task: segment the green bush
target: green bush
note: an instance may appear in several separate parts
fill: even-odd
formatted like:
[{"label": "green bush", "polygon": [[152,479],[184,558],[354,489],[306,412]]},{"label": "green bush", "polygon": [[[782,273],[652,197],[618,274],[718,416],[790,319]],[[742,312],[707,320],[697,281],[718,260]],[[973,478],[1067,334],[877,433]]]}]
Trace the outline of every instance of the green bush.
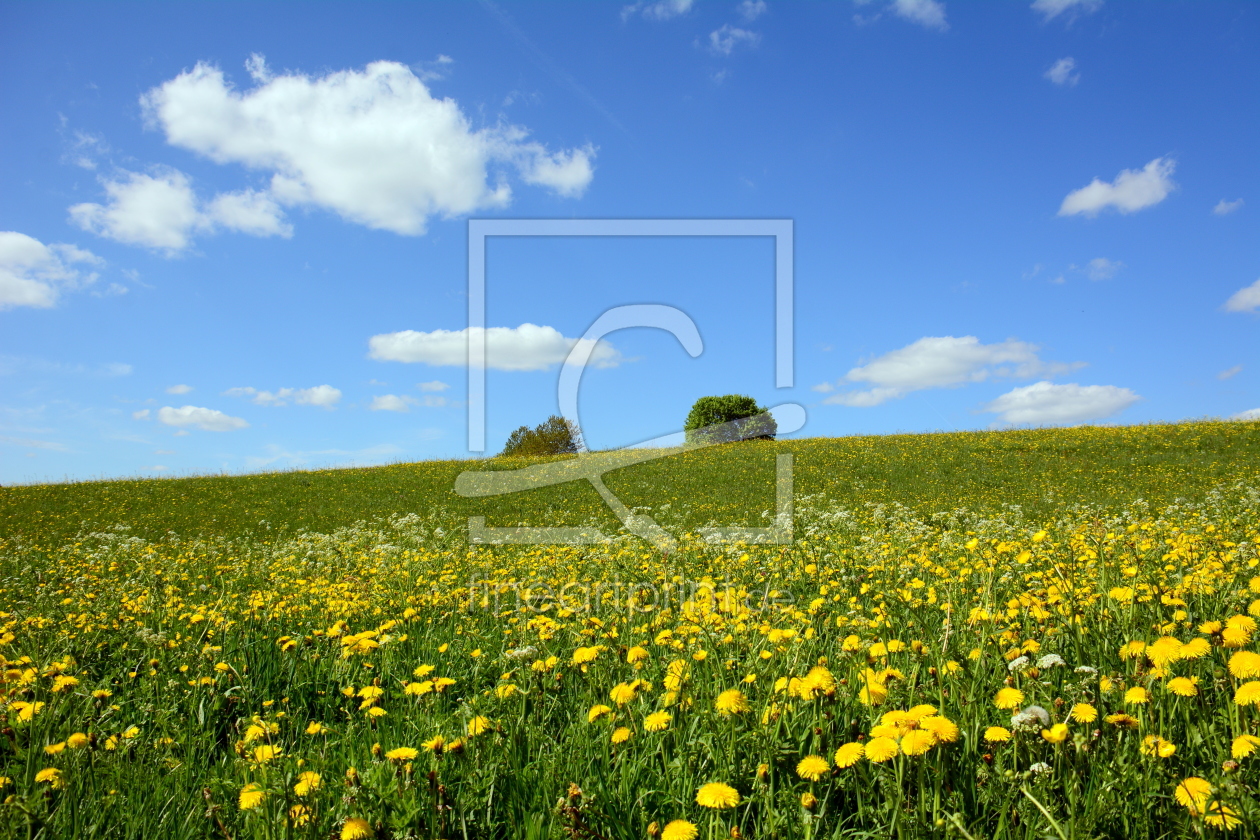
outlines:
[{"label": "green bush", "polygon": [[547,455],[577,454],[582,448],[581,432],[574,424],[559,416],[554,415],[531,430],[528,426],[520,426],[510,435],[501,456],[510,456],[525,457]]},{"label": "green bush", "polygon": [[[709,443],[722,443],[754,439],[773,440],[777,432],[777,423],[765,408],[759,406],[753,398],[743,395],[704,396],[695,402],[688,416],[684,427],[688,444]],[[721,426],[715,430],[704,431],[712,426]]]}]

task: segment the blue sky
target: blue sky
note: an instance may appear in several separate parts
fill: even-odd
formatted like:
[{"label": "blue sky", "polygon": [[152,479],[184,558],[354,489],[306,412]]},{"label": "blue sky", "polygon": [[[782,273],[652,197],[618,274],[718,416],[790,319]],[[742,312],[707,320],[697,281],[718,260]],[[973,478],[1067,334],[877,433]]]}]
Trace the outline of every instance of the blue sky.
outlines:
[{"label": "blue sky", "polygon": [[668,332],[638,327],[607,335],[581,381],[582,427],[592,447],[623,446],[677,430],[696,397],[735,392],[807,407],[806,436],[1259,416],[1260,8],[1253,3],[1080,0],[992,3],[922,0],[811,2],[669,0],[637,3],[0,4],[0,461],[0,483],[253,471],[467,457],[467,223],[470,218],[791,218],[795,235],[794,387],[774,387],[773,241],[765,238],[493,238],[487,250],[487,445],[496,451],[512,429],[556,413],[559,361],[605,309],[630,303],[668,304],[687,312],[702,333],[704,353],[691,359]]}]

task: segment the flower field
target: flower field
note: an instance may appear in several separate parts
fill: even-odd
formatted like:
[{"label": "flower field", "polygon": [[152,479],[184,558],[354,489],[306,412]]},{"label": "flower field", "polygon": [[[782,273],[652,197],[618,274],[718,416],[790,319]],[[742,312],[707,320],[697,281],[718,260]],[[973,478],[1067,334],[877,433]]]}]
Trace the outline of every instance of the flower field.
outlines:
[{"label": "flower field", "polygon": [[[607,485],[683,538],[667,556],[626,535],[592,546],[467,546],[462,521],[472,512],[499,524],[616,523],[575,485],[473,502],[449,494],[457,463],[357,471],[0,489],[0,664],[5,718],[0,746],[0,837],[389,838],[934,838],[1243,837],[1260,835],[1260,423],[1204,423],[1175,426],[790,441],[718,447],[610,474]],[[792,545],[714,545],[693,534],[702,524],[765,523],[775,452],[795,453],[798,491]],[[335,490],[319,497],[322,513],[302,491],[313,482]]]}]

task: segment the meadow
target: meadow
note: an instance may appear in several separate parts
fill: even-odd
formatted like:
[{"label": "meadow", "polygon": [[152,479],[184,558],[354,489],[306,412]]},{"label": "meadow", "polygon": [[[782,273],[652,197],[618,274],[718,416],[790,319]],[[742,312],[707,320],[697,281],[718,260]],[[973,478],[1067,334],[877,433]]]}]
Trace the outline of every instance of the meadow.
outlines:
[{"label": "meadow", "polygon": [[[699,450],[608,473],[606,486],[681,538],[668,554],[624,533],[589,483],[575,483],[494,498],[464,499],[450,489],[463,469],[516,469],[522,460],[444,461],[364,469],[0,487],[0,671],[6,718],[0,743],[0,837],[397,838],[1036,838],[1260,836],[1260,744],[1260,422],[1202,422],[1167,425],[750,442]],[[787,545],[714,544],[699,536],[701,526],[770,524],[775,456],[790,451],[795,463],[794,539]],[[612,537],[588,546],[467,545],[467,516],[485,516],[489,525],[594,525]]]}]

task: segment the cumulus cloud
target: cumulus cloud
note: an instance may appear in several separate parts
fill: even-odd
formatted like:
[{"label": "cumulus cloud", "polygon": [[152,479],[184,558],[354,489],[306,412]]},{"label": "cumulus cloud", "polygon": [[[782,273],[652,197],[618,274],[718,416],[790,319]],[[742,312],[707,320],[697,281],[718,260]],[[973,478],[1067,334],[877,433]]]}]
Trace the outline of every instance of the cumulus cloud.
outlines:
[{"label": "cumulus cloud", "polygon": [[389,411],[405,413],[409,411],[411,406],[417,404],[418,401],[412,397],[404,395],[402,396],[389,394],[374,397],[370,406],[370,410],[375,411]]},{"label": "cumulus cloud", "polygon": [[438,380],[418,383],[416,387],[423,392],[441,392],[450,388],[449,384]]},{"label": "cumulus cloud", "polygon": [[640,2],[622,7],[621,15],[623,21],[640,12],[643,17],[652,20],[667,20],[684,14],[692,8],[695,0],[659,0],[651,3]]},{"label": "cumulus cloud", "polygon": [[68,244],[44,244],[30,236],[12,231],[0,231],[0,310],[21,306],[48,308],[56,304],[62,291],[76,289],[94,282],[99,275],[74,267],[78,264],[99,266],[103,261],[91,253]]},{"label": "cumulus cloud", "polygon": [[1233,201],[1220,200],[1213,208],[1213,213],[1217,215],[1227,215],[1241,208],[1244,204],[1244,200],[1240,198]]},{"label": "cumulus cloud", "polygon": [[86,231],[123,243],[151,248],[175,254],[188,247],[195,232],[209,233],[220,228],[261,236],[291,236],[293,228],[283,221],[283,212],[277,203],[264,193],[248,190],[242,192],[219,194],[202,207],[186,174],[174,169],[160,166],[151,175],[122,170],[117,177],[100,179],[109,201],[105,204],[83,203],[72,206],[69,211],[71,221]]},{"label": "cumulus cloud", "polygon": [[1229,312],[1255,312],[1260,306],[1260,278],[1257,281],[1233,294],[1224,305],[1225,310]]},{"label": "cumulus cloud", "polygon": [[905,19],[928,28],[944,31],[948,29],[948,25],[946,21],[944,4],[935,0],[894,0],[892,5],[895,13]]},{"label": "cumulus cloud", "polygon": [[[841,379],[841,383],[868,382],[872,386],[864,390],[836,393],[824,399],[824,403],[861,407],[872,407],[916,391],[934,388],[951,388],[984,381],[992,377],[1030,378],[1037,376],[1053,376],[1078,368],[1080,364],[1046,363],[1037,358],[1037,346],[1012,339],[999,343],[984,345],[974,336],[956,337],[923,337],[905,347],[890,352],[852,369]],[[826,393],[836,390],[835,386],[824,384],[814,389]]]},{"label": "cumulus cloud", "polygon": [[729,56],[735,48],[741,44],[745,44],[750,47],[754,47],[760,42],[760,34],[731,26],[730,24],[726,24],[709,34],[709,48],[711,52],[717,55]]},{"label": "cumulus cloud", "polygon": [[141,101],[147,119],[163,131],[169,143],[201,154],[220,164],[236,163],[271,174],[269,195],[249,194],[221,208],[216,220],[255,230],[268,228],[270,203],[326,208],[357,224],[407,235],[423,234],[430,216],[450,217],[509,204],[512,194],[501,167],[513,166],[527,183],[544,186],[564,196],[580,196],[593,177],[593,146],[552,152],[542,144],[526,140],[528,132],[517,126],[494,126],[475,131],[455,100],[434,98],[425,84],[406,64],[376,61],[359,70],[334,71],[318,77],[293,73],[271,74],[260,56],[252,56],[248,66],[255,85],[244,92],[234,88],[219,69],[204,62],[144,94]]},{"label": "cumulus cloud", "polygon": [[1102,0],[1034,0],[1030,8],[1043,15],[1043,22],[1047,22],[1065,13],[1069,13],[1069,20],[1078,13],[1083,14],[1092,13],[1102,6]]},{"label": "cumulus cloud", "polygon": [[1131,213],[1162,202],[1177,185],[1170,179],[1176,166],[1174,161],[1162,157],[1151,161],[1141,170],[1124,170],[1110,183],[1095,178],[1090,184],[1069,194],[1062,203],[1057,215],[1066,216],[1081,214],[1092,217],[1109,206],[1124,214]]},{"label": "cumulus cloud", "polygon": [[180,395],[188,393],[193,390],[192,386],[184,384],[179,384],[168,387],[165,391],[167,394]]},{"label": "cumulus cloud", "polygon": [[767,11],[767,5],[765,0],[742,0],[736,8],[737,13],[747,22],[751,22],[755,20]]},{"label": "cumulus cloud", "polygon": [[164,407],[157,412],[157,418],[161,423],[178,428],[183,431],[190,427],[208,431],[222,432],[245,428],[250,426],[244,419],[233,417],[214,409],[187,405],[180,408]]},{"label": "cumulus cloud", "polygon": [[1016,388],[983,407],[984,412],[999,414],[997,423],[1011,425],[1072,425],[1105,419],[1122,411],[1142,398],[1129,389],[1115,386],[1067,384],[1053,384],[1045,380],[1031,385]]},{"label": "cumulus cloud", "polygon": [[342,391],[327,384],[304,389],[281,388],[274,392],[259,390],[252,387],[236,387],[224,392],[224,396],[249,397],[255,404],[270,406],[283,406],[291,402],[298,405],[310,405],[331,408],[342,398]]},{"label": "cumulus cloud", "polygon": [[1045,78],[1060,86],[1074,86],[1080,81],[1080,74],[1075,71],[1075,60],[1071,57],[1066,57],[1059,60],[1044,73]]},{"label": "cumulus cloud", "polygon": [[[486,362],[487,368],[505,371],[521,371],[542,370],[563,362],[575,345],[590,340],[566,338],[555,328],[527,323],[516,328],[492,327],[485,330]],[[381,361],[419,362],[434,366],[467,366],[469,329],[422,332],[410,330],[373,336],[369,339],[370,358]],[[618,351],[605,341],[599,341],[592,352],[590,364],[602,368],[618,366],[624,359]],[[471,332],[471,337],[479,338],[480,330]]]},{"label": "cumulus cloud", "polygon": [[1237,420],[1249,421],[1252,420],[1260,420],[1260,408],[1255,408],[1254,409],[1246,410],[1235,415],[1230,419]]}]

